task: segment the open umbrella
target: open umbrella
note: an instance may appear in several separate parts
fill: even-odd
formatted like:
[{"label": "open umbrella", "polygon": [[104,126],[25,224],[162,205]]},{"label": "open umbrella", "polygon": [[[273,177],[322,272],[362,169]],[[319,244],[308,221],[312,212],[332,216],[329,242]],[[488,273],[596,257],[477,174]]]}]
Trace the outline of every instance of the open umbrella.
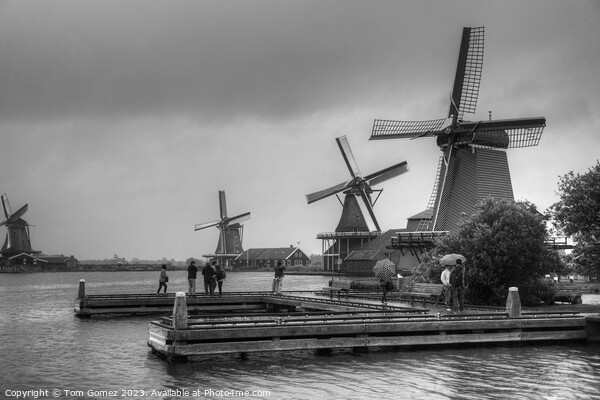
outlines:
[{"label": "open umbrella", "polygon": [[448,266],[456,265],[456,262],[459,258],[462,262],[466,262],[466,258],[460,254],[446,254],[440,259],[440,263],[443,265],[450,265]]},{"label": "open umbrella", "polygon": [[388,258],[381,260],[377,261],[377,262],[373,268],[373,273],[374,271],[375,276],[381,280],[386,281],[396,275],[396,268],[395,264],[390,261]]}]

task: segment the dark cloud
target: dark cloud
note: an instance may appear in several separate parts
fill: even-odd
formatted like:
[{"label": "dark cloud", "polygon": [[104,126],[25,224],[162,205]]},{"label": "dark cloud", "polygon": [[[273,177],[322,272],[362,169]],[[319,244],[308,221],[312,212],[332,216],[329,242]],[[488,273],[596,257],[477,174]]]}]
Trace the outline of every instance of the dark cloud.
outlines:
[{"label": "dark cloud", "polygon": [[516,196],[529,198],[544,208],[551,203],[557,175],[595,163],[599,122],[600,9],[596,1],[508,0],[504,2],[387,0],[231,0],[189,1],[137,0],[0,2],[0,152],[2,189],[18,205],[29,201],[36,247],[51,252],[73,253],[82,258],[118,253],[126,256],[183,258],[214,248],[215,232],[193,233],[192,226],[216,215],[218,190],[226,189],[233,208],[254,213],[245,236],[251,246],[284,246],[302,241],[308,252],[320,250],[315,233],[334,229],[341,208],[335,199],[307,206],[303,196],[348,178],[333,138],[347,134],[363,173],[377,170],[406,159],[412,170],[387,186],[376,211],[384,227],[404,227],[405,218],[423,210],[431,192],[439,151],[432,140],[367,142],[373,118],[426,119],[446,116],[462,26],[486,26],[485,60],[477,113],[469,118],[486,120],[490,109],[496,119],[545,115],[548,122],[540,147],[510,153]]}]

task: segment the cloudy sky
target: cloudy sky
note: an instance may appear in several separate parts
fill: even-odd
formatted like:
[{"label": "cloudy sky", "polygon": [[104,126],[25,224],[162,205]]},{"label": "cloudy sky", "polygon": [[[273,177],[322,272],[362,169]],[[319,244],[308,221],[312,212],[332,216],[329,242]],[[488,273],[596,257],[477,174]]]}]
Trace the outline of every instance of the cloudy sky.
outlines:
[{"label": "cloudy sky", "polygon": [[251,211],[253,217],[245,223],[244,247],[276,247],[298,245],[307,253],[321,253],[316,234],[335,230],[342,208],[334,196],[307,206],[305,196],[350,178],[334,139],[346,134],[363,175],[406,160],[411,171],[382,184],[383,192],[374,209],[383,229],[404,228],[408,217],[424,210],[433,187],[439,151],[433,139],[368,142],[374,118],[410,120],[445,118],[463,26],[486,26],[484,67],[477,112],[468,119],[505,118],[545,116],[548,123],[538,147],[508,150],[516,199],[530,200],[542,211],[555,202],[558,177],[570,171],[583,172],[596,163],[600,153],[600,3],[596,1],[509,0],[497,1],[308,0],[202,1],[102,0],[0,1],[0,192],[8,194],[13,210],[28,202],[30,208],[24,217],[31,225],[32,246],[48,254],[72,254],[80,259],[120,257],[183,260],[215,251],[219,234],[216,228],[195,232],[193,225],[219,219],[218,190],[226,190],[229,216]]}]

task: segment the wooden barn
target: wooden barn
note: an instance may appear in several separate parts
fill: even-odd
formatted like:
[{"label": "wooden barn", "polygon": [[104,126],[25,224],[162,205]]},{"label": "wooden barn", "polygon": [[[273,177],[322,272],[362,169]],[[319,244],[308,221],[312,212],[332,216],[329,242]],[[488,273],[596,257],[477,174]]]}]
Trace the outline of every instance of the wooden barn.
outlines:
[{"label": "wooden barn", "polygon": [[387,258],[380,250],[376,249],[374,250],[357,250],[353,251],[344,259],[343,266],[345,275],[354,276],[374,277],[373,269],[376,263],[382,260],[386,260]]},{"label": "wooden barn", "polygon": [[277,265],[277,261],[281,261],[286,267],[297,266],[307,266],[311,264],[311,260],[299,247],[289,246],[291,247],[275,248],[256,248],[248,249],[243,252],[230,263],[233,269],[243,267],[268,268],[272,268]]}]

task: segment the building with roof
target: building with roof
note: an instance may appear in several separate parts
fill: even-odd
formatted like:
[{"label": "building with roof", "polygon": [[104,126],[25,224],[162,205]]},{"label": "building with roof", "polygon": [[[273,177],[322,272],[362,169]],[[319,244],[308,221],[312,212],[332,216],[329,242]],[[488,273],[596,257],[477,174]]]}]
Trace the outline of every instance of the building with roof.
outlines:
[{"label": "building with roof", "polygon": [[299,247],[290,246],[281,248],[256,248],[248,249],[243,252],[230,263],[232,268],[250,267],[259,268],[272,268],[276,266],[278,261],[281,261],[283,265],[287,267],[296,266],[310,266],[311,260]]},{"label": "building with roof", "polygon": [[389,259],[379,250],[375,249],[373,250],[353,250],[344,260],[344,271],[347,275],[356,276],[362,276],[373,277],[373,268],[378,261]]},{"label": "building with roof", "polygon": [[383,233],[373,240],[354,250],[345,258],[340,268],[340,272],[348,275],[359,276],[372,276],[372,269],[375,262],[382,258],[386,258],[396,265],[396,271],[403,275],[410,274],[412,270],[418,266],[421,262],[422,255],[427,251],[434,247],[434,236],[432,232],[410,232],[405,229],[391,229]]},{"label": "building with roof", "polygon": [[57,271],[74,271],[78,264],[78,260],[73,256],[55,255],[51,256],[43,255],[39,255],[39,252],[34,252],[30,253],[26,252],[22,252],[11,256],[3,258],[0,270],[4,272],[34,272]]}]

